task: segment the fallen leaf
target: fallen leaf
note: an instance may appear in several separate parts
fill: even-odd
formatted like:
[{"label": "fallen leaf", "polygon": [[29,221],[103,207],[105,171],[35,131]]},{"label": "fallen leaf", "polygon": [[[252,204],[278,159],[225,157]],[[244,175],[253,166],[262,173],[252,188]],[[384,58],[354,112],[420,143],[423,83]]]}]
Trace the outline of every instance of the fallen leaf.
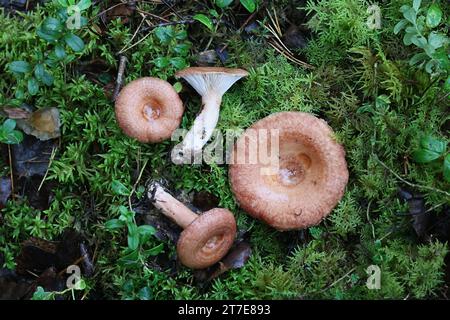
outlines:
[{"label": "fallen leaf", "polygon": [[195,59],[198,66],[212,66],[216,64],[218,60],[218,56],[215,50],[208,50],[198,53],[198,54]]},{"label": "fallen leaf", "polygon": [[246,241],[240,241],[232,247],[226,256],[222,260],[212,267],[201,270],[194,271],[194,275],[197,281],[201,283],[207,283],[221,275],[226,272],[233,269],[238,269],[243,267],[250,257],[252,252],[250,244]]},{"label": "fallen leaf", "polygon": [[56,141],[52,140],[42,141],[30,135],[25,135],[24,139],[20,144],[12,145],[11,149],[12,153],[13,169],[14,175],[20,177],[30,177],[34,175],[44,176],[47,170],[53,148],[56,147]]},{"label": "fallen leaf", "polygon": [[88,247],[86,245],[82,253],[80,245],[84,243],[84,239],[79,233],[72,229],[66,229],[61,236],[59,241],[51,241],[34,237],[22,243],[20,253],[16,258],[16,271],[18,275],[27,275],[32,274],[39,275],[50,268],[55,268],[57,273],[64,273],[68,266],[73,265],[80,265],[84,275],[89,276],[93,271],[88,269],[86,273],[81,262],[85,259],[90,259]]},{"label": "fallen leaf", "polygon": [[3,115],[4,114],[7,117],[11,119],[26,119],[30,117],[31,112],[28,111],[21,108],[7,107],[3,107],[1,110]]},{"label": "fallen leaf", "polygon": [[52,107],[50,108],[43,108],[33,112],[31,114],[27,119],[21,119],[17,120],[17,126],[27,134],[32,135],[43,141],[60,137],[61,134],[60,129],[60,114],[57,108]]}]

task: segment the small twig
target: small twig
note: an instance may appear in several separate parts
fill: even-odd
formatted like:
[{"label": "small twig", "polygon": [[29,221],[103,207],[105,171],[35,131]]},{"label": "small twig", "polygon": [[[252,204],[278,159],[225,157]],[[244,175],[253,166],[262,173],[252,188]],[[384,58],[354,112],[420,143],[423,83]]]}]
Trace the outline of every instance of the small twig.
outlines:
[{"label": "small twig", "polygon": [[356,268],[355,266],[354,268],[353,268],[341,277],[328,286],[321,290],[321,292],[323,292],[331,288],[338,283],[344,279],[350,274],[357,269]]},{"label": "small twig", "polygon": [[140,29],[142,26],[142,25],[146,19],[146,18],[144,15],[138,27],[131,38],[124,46],[119,52],[119,53],[123,52],[124,49],[131,43],[132,43],[132,42],[138,33]]},{"label": "small twig", "polygon": [[443,194],[448,197],[450,197],[450,193],[446,192],[446,191],[431,187],[423,185],[412,183],[404,179],[391,169],[375,155],[374,156],[375,160],[377,161],[387,170],[399,180],[404,183],[411,187],[416,188],[432,191]]},{"label": "small twig", "polygon": [[374,225],[373,224],[370,217],[370,209],[372,201],[371,199],[368,204],[367,210],[366,213],[367,219],[370,225],[371,225],[372,233],[374,239],[376,238]]},{"label": "small twig", "polygon": [[165,22],[154,25],[150,27],[151,26],[147,27],[141,29],[141,32],[145,32],[146,31],[151,30],[158,27],[170,26],[182,24],[191,24],[196,22],[195,20],[191,19],[183,19],[185,20],[181,20],[169,22]]},{"label": "small twig", "polygon": [[115,101],[121,89],[123,82],[123,77],[125,70],[127,59],[127,57],[123,55],[121,55],[120,58],[118,72],[116,82],[116,84],[113,96],[113,101]]},{"label": "small twig", "polygon": [[53,147],[48,166],[47,167],[45,174],[37,190],[38,193],[42,187],[45,180],[47,176],[51,165],[53,161],[56,154],[56,147]]},{"label": "small twig", "polygon": [[9,163],[10,169],[11,187],[11,196],[14,200],[14,176],[13,171],[12,158],[11,151],[11,147],[8,143],[8,147]]},{"label": "small twig", "polygon": [[137,8],[136,11],[141,14],[145,16],[147,15],[152,17],[156,18],[165,22],[170,22],[170,21],[164,18],[149,12],[145,11],[141,9]]},{"label": "small twig", "polygon": [[130,210],[133,211],[132,207],[131,198],[135,191],[138,184],[142,177],[144,171],[148,162],[148,159],[146,159],[141,169],[138,177],[135,183],[134,184],[132,189],[128,198],[129,206]]},{"label": "small twig", "polygon": [[430,208],[423,213],[428,213],[435,210],[440,207],[446,204],[446,202],[445,202],[438,204]]},{"label": "small twig", "polygon": [[178,13],[171,4],[166,2],[165,0],[161,0],[161,2],[169,8],[178,18],[183,19],[183,17],[179,14]]}]

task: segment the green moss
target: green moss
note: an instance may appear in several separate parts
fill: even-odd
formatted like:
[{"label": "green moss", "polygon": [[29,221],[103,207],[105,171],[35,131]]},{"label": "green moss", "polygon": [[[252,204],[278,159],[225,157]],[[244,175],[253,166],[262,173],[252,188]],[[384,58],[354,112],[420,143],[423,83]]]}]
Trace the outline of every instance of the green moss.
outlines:
[{"label": "green moss", "polygon": [[[369,299],[434,297],[443,285],[444,259],[448,246],[437,242],[418,245],[407,217],[396,215],[409,209],[396,195],[400,183],[392,173],[381,165],[380,161],[407,180],[430,188],[449,190],[440,172],[413,162],[410,156],[421,134],[426,133],[445,139],[446,104],[439,81],[433,83],[426,74],[408,65],[406,57],[395,55],[403,48],[392,32],[400,2],[384,7],[385,21],[381,30],[371,31],[365,28],[367,2],[351,0],[309,2],[308,9],[317,16],[309,23],[315,34],[305,53],[314,70],[305,70],[294,65],[273,51],[261,40],[244,41],[234,34],[228,40],[229,66],[246,67],[251,74],[233,86],[223,99],[218,129],[245,129],[256,121],[274,112],[293,110],[313,113],[327,120],[335,132],[336,139],[345,147],[350,176],[347,192],[330,216],[318,226],[307,230],[303,238],[294,233],[281,233],[246,215],[235,202],[228,181],[228,167],[224,164],[177,166],[170,163],[171,140],[158,144],[141,144],[123,134],[115,121],[113,103],[105,95],[104,88],[77,72],[76,63],[56,69],[54,86],[41,91],[27,102],[39,107],[56,106],[61,110],[62,138],[46,179],[58,184],[50,209],[41,212],[28,206],[24,200],[10,201],[2,212],[5,221],[0,227],[0,251],[6,256],[6,265],[12,269],[21,241],[33,236],[51,239],[60,234],[65,227],[74,226],[97,244],[96,273],[91,282],[91,286],[108,298],[139,299],[142,288],[149,287],[153,299],[270,299],[293,298]],[[131,189],[145,162],[146,166],[137,187],[144,187],[147,179],[165,177],[173,189],[189,191],[197,190],[208,191],[220,198],[220,205],[234,211],[240,229],[248,232],[253,254],[243,268],[231,271],[203,286],[197,285],[191,271],[183,268],[174,276],[168,269],[158,270],[145,263],[126,268],[117,261],[127,244],[126,231],[106,231],[104,221],[118,217],[118,205],[128,206],[128,198],[114,194],[110,184],[116,179]],[[24,56],[36,40],[30,36],[32,24],[54,9],[50,5],[24,17],[26,23],[0,15],[0,30],[22,30],[14,40],[7,31],[1,35],[0,49],[0,104],[8,104],[13,97],[12,76],[5,72],[6,63]],[[172,65],[162,69],[155,66],[154,60],[166,55],[174,43],[165,44],[152,34],[129,52],[126,82],[142,76],[158,76],[175,83],[173,75],[177,68]],[[79,58],[86,61],[100,56],[112,69],[117,65],[116,51],[129,43],[133,30],[114,20],[108,27],[107,41],[90,32],[84,32],[87,49]],[[200,106],[200,97],[182,96],[187,103],[181,127],[189,128]],[[382,271],[381,290],[368,290],[366,268],[377,264]],[[427,206],[448,203],[449,199],[429,189],[418,189],[425,194]],[[390,102],[380,108],[375,102],[380,95],[388,96]],[[174,244],[164,243],[165,254],[171,257],[175,254]],[[3,175],[10,169],[2,162]],[[148,247],[159,244],[153,237]],[[179,25],[174,30],[181,33],[184,27]]]}]

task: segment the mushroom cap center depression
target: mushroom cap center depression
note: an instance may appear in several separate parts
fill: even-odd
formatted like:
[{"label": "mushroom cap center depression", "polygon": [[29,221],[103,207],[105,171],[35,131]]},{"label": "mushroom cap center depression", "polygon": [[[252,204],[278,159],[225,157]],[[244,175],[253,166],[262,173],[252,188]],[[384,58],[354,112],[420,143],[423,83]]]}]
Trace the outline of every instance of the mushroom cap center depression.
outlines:
[{"label": "mushroom cap center depression", "polygon": [[268,184],[274,186],[278,186],[282,188],[293,189],[301,188],[308,183],[308,187],[318,185],[322,178],[323,173],[321,172],[322,162],[321,158],[314,146],[308,143],[307,139],[290,134],[280,136],[280,143],[278,157],[278,166],[271,166],[271,173],[264,177],[264,181]]},{"label": "mushroom cap center depression", "polygon": [[216,250],[216,248],[221,246],[225,238],[225,234],[217,234],[219,235],[215,235],[208,239],[202,248],[202,251],[206,253],[208,253]]},{"label": "mushroom cap center depression", "polygon": [[152,98],[147,98],[143,103],[141,108],[142,112],[143,115],[146,120],[150,121],[158,119],[161,115],[162,111],[162,105],[156,99]]}]

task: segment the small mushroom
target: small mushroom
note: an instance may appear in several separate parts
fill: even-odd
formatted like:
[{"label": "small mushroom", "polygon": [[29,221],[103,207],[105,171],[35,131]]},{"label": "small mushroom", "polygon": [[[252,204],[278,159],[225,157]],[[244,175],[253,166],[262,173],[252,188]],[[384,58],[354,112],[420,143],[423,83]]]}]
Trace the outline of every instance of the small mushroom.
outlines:
[{"label": "small mushroom", "polygon": [[176,77],[185,79],[202,97],[202,110],[195,120],[193,125],[184,138],[182,142],[175,147],[172,152],[172,159],[176,162],[181,162],[184,160],[190,160],[192,156],[200,152],[205,144],[211,137],[219,119],[219,114],[222,97],[229,88],[237,81],[243,77],[247,76],[248,72],[242,69],[238,69],[215,67],[190,67],[176,73]]},{"label": "small mushroom", "polygon": [[184,229],[181,234],[177,244],[177,251],[178,257],[182,264],[193,269],[202,269],[213,265],[226,255],[234,241],[236,233],[236,224],[234,216],[229,210],[221,208],[214,208],[200,215],[196,214],[166,191],[158,182],[152,182],[149,187],[149,191],[148,195],[153,204],[167,216]]},{"label": "small mushroom", "polygon": [[179,126],[184,110],[183,103],[170,83],[160,79],[149,77],[145,77],[133,81],[126,85],[121,91],[115,102],[115,111],[117,120],[119,125],[125,134],[136,139],[141,142],[148,143],[156,143],[170,138],[174,130]]},{"label": "small mushroom", "polygon": [[[273,114],[253,124],[237,141],[232,152],[231,158],[235,163],[230,164],[229,173],[231,187],[237,201],[244,210],[254,217],[262,220],[280,231],[306,228],[317,224],[329,214],[342,197],[348,180],[348,172],[343,147],[334,140],[332,130],[325,121],[307,113],[295,112],[283,112]],[[278,147],[275,153],[276,164],[263,162],[259,158],[256,162],[236,163],[238,159],[250,159],[250,153],[261,154],[262,148],[266,149],[274,141],[268,141],[269,134],[251,138],[251,132],[257,132],[263,130],[278,130]],[[250,147],[252,140],[255,144]]]}]

